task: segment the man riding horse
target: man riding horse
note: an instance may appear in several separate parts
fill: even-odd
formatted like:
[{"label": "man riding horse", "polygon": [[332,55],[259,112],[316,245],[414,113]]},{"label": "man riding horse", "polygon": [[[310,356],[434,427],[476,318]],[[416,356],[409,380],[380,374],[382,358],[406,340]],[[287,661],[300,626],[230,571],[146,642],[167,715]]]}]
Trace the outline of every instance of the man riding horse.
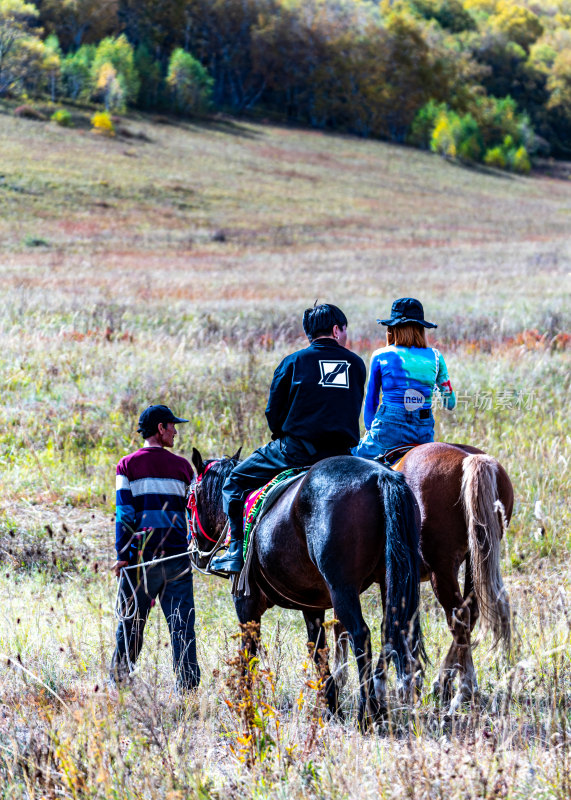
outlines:
[{"label": "man riding horse", "polygon": [[235,574],[241,571],[243,564],[243,508],[247,494],[263,485],[285,469],[312,465],[324,458],[349,454],[350,450],[359,440],[359,419],[364,393],[366,366],[359,356],[346,348],[347,336],[347,318],[339,308],[330,304],[322,304],[306,310],[303,317],[303,329],[311,345],[284,358],[275,371],[270,390],[266,415],[273,439],[236,466],[224,483],[223,492],[224,511],[228,515],[231,537],[227,554],[212,559],[211,570]]}]

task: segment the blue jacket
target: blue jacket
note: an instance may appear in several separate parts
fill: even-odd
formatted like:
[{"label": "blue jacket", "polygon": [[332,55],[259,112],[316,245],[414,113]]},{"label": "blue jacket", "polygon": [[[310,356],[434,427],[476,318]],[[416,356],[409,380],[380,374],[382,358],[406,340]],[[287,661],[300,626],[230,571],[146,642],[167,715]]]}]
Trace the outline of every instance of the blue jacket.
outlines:
[{"label": "blue jacket", "polygon": [[446,365],[442,354],[434,348],[421,348],[390,345],[375,351],[371,358],[364,413],[365,428],[369,430],[378,409],[381,389],[383,405],[396,406],[410,410],[421,408],[431,408],[433,392],[436,385],[440,391],[447,409],[453,409],[457,401],[450,382]]}]

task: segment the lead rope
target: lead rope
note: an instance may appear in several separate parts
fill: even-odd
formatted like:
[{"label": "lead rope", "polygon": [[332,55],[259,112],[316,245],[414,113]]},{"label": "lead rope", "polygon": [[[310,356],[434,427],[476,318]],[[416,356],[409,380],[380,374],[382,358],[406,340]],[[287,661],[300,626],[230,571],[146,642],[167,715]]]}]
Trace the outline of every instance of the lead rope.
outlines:
[{"label": "lead rope", "polygon": [[[147,573],[145,567],[154,566],[160,563],[182,557],[186,553],[178,553],[173,555],[121,568],[118,580],[118,586],[114,612],[115,617],[122,628],[125,645],[125,656],[130,677],[137,673],[137,668],[131,660],[126,623],[132,620],[136,617],[139,607],[136,591],[132,581],[128,574],[128,570],[143,568],[143,576],[144,586],[147,593]],[[125,591],[123,582],[127,583],[130,593],[130,599]],[[180,578],[191,569],[190,565],[186,570],[180,573]],[[132,601],[132,612],[128,611]]]}]

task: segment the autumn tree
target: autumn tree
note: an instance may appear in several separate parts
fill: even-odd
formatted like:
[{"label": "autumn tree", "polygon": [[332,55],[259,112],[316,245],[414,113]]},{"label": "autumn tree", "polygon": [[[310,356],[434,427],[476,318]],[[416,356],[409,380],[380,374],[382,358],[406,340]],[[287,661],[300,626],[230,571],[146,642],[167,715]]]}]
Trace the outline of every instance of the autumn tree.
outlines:
[{"label": "autumn tree", "polygon": [[75,51],[84,43],[99,42],[103,37],[117,32],[118,21],[117,16],[118,0],[43,0],[40,4],[40,21],[48,33],[56,34],[65,53],[70,50]]},{"label": "autumn tree", "polygon": [[494,13],[489,20],[489,25],[494,29],[505,36],[508,41],[514,42],[527,52],[529,48],[543,33],[543,27],[537,15],[525,6],[513,3],[508,0],[499,0]]},{"label": "autumn tree", "polygon": [[0,95],[12,90],[17,90],[18,86],[30,76],[30,70],[38,63],[38,58],[43,51],[43,46],[39,39],[34,33],[32,26],[38,16],[38,12],[35,6],[22,0],[0,0]]},{"label": "autumn tree", "polygon": [[[91,66],[91,72],[95,89],[104,95],[106,105],[112,102],[113,107],[118,108],[125,103],[129,105],[136,103],[140,86],[140,80],[136,69],[133,48],[124,34],[117,38],[107,37],[100,42],[96,50],[93,62]],[[118,99],[122,96],[122,102]]]}]

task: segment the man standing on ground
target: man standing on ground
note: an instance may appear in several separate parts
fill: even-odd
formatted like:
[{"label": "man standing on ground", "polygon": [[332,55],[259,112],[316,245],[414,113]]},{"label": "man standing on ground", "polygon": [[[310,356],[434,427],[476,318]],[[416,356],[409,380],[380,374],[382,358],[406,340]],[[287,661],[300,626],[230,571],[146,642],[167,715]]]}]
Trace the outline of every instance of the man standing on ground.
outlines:
[{"label": "man standing on ground", "polygon": [[173,654],[173,663],[178,689],[185,690],[196,688],[200,680],[200,672],[196,657],[195,620],[192,573],[187,539],[186,500],[193,477],[192,467],[187,460],[170,452],[165,448],[172,448],[177,434],[175,425],[189,421],[175,416],[166,405],[151,405],[140,415],[138,432],[143,436],[144,444],[141,449],[121,459],[117,467],[116,542],[117,560],[112,569],[117,577],[121,576],[121,589],[126,600],[125,619],[119,622],[110,673],[112,683],[123,684],[129,675],[129,663],[134,664],[142,648],[144,627],[154,601],[158,597],[170,631]]},{"label": "man standing on ground", "polygon": [[347,317],[337,306],[323,303],[306,310],[303,319],[304,330],[310,342],[310,346],[286,357],[277,368],[271,385],[266,415],[273,439],[237,465],[225,482],[223,489],[224,509],[229,518],[231,539],[227,554],[212,559],[211,570],[230,573],[240,572],[243,565],[243,505],[249,492],[260,487],[287,468],[309,466],[326,457],[350,454],[350,450],[359,440],[359,419],[364,393],[366,370],[363,360],[345,347],[347,340]]}]

